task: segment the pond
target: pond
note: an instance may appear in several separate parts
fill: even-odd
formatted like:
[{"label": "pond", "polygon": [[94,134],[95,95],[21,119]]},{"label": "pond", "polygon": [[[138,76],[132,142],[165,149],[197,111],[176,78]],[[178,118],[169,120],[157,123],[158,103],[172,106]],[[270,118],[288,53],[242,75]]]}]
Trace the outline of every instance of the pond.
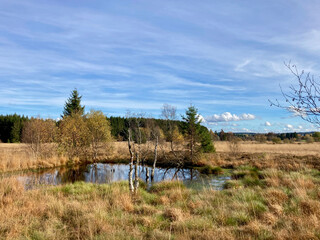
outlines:
[{"label": "pond", "polygon": [[[128,180],[129,165],[127,164],[96,163],[98,164],[92,164],[84,165],[72,168],[68,168],[64,167],[51,169],[46,169],[35,171],[20,172],[7,174],[2,176],[7,176],[9,175],[17,178],[24,185],[25,189],[31,189],[36,188],[42,185],[59,185],[67,183],[71,183],[78,181],[90,182],[100,184],[105,183],[109,183],[117,181]],[[149,175],[150,177],[152,168],[148,166],[139,166],[138,172],[139,178],[150,186],[155,182],[167,180],[181,180],[187,187],[196,188],[206,188],[206,187],[218,190],[223,189],[224,184],[230,177],[226,175],[208,175],[200,174],[198,170],[192,169],[160,168],[158,166],[155,170],[155,175],[153,181],[149,178],[147,176],[146,172],[149,171]]]}]

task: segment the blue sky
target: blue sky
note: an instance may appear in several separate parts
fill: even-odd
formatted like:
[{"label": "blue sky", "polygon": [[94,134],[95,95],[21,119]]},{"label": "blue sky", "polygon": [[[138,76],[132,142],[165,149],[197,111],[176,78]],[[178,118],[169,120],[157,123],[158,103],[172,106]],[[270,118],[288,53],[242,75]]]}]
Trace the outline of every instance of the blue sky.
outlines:
[{"label": "blue sky", "polygon": [[285,89],[296,80],[282,62],[290,60],[300,68],[319,77],[320,43],[320,1],[310,0],[261,0],[241,1],[233,0],[171,1],[167,0],[103,1],[93,1],[72,0],[68,1],[0,0],[0,114],[8,114],[15,113],[36,116],[58,118],[62,112],[64,103],[73,89],[77,88],[83,98],[83,103],[88,111],[92,108],[102,111],[109,116],[124,116],[127,110],[134,112],[143,112],[159,118],[162,104],[166,103],[176,106],[180,115],[191,103],[196,106],[210,128],[214,130],[266,132],[301,131],[315,130],[316,127],[282,110],[269,106],[268,99],[281,99],[279,84]]}]

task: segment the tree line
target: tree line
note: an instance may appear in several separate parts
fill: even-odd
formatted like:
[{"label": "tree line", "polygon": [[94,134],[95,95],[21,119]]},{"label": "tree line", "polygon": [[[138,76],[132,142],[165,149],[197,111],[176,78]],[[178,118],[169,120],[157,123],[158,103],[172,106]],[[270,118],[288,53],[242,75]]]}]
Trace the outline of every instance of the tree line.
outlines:
[{"label": "tree line", "polygon": [[[28,117],[15,114],[11,115],[0,115],[0,141],[3,143],[19,143],[23,142],[23,130],[24,126],[30,122],[38,122],[33,124],[36,125],[41,122],[50,122],[52,126],[59,127],[62,121],[62,120],[57,121],[52,119],[29,118],[29,117]],[[175,126],[175,134],[180,136],[181,139],[186,132],[185,122],[177,120],[170,120],[150,118],[140,117],[139,120],[141,129],[143,129],[142,134],[142,143],[145,143],[148,139],[148,129],[151,125],[155,125],[159,127],[163,133],[166,133],[166,140],[169,141],[170,140],[170,136],[167,129],[168,127],[168,121],[170,121],[170,125]],[[131,122],[136,122],[136,117],[112,117],[105,117],[108,122],[109,122],[112,139],[115,141],[128,141],[128,131]],[[203,135],[203,139],[204,138],[211,138],[209,130],[205,127],[201,125],[199,132]],[[134,135],[132,139],[137,139]],[[205,144],[205,139],[204,139],[202,144]]]},{"label": "tree line", "polygon": [[219,132],[210,130],[211,138],[215,141],[232,141],[236,140],[241,141],[254,141],[262,143],[269,142],[278,143],[282,143],[305,142],[310,143],[315,142],[320,142],[320,132],[296,133],[298,132],[282,133],[275,133],[271,132],[267,133],[239,133],[225,132],[222,130]]},{"label": "tree line", "polygon": [[[273,132],[265,133],[238,133],[226,132],[222,130],[220,132],[209,130],[210,138],[214,141],[229,141],[233,138],[236,137],[244,141],[253,141],[264,142],[271,141],[276,143],[285,142],[320,142],[320,132],[306,133],[299,133],[295,132],[289,133],[271,133]],[[28,116],[13,114],[11,115],[0,115],[0,141],[3,143],[18,143],[22,142],[22,130],[25,123],[31,120]],[[116,141],[128,141],[128,134],[127,134],[130,122],[134,121],[134,117],[116,117],[112,116],[106,118],[110,123],[112,139]],[[168,120],[162,119],[148,118],[142,117],[140,119],[142,128],[146,128],[146,127],[150,121],[154,121],[155,125],[159,126],[162,131],[165,132],[168,124]],[[176,131],[180,134],[184,135],[184,122],[177,120],[170,120],[173,125],[177,127]],[[147,142],[147,137],[143,134],[142,142]],[[201,126],[203,132],[207,132],[207,129],[203,126]],[[59,125],[59,121],[52,120],[57,126]]]},{"label": "tree line", "polygon": [[91,110],[88,114],[84,112],[85,107],[81,105],[81,97],[76,89],[74,89],[65,104],[61,120],[57,121],[51,119],[31,118],[20,116],[16,114],[12,115],[0,116],[0,138],[2,142],[23,142],[28,144],[35,156],[42,156],[47,157],[52,151],[51,147],[56,145],[58,152],[67,154],[70,159],[87,157],[88,158],[96,159],[100,148],[105,148],[105,142],[117,140],[120,141],[131,141],[131,143],[140,145],[157,140],[157,145],[162,142],[166,142],[170,143],[172,152],[176,154],[174,148],[176,143],[183,143],[187,142],[187,148],[190,153],[191,158],[193,158],[194,153],[215,151],[209,130],[200,124],[198,111],[193,105],[188,108],[182,122],[177,119],[176,108],[165,103],[161,111],[163,119],[146,118],[144,114],[131,113],[127,113],[126,117],[112,117],[108,118],[100,111]]}]

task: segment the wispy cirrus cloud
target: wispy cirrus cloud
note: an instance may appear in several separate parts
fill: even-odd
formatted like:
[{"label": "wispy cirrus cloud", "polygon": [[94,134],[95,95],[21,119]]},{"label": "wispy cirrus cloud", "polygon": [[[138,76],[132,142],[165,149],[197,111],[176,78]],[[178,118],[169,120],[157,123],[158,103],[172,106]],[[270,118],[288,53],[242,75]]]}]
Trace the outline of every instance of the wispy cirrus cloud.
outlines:
[{"label": "wispy cirrus cloud", "polygon": [[[213,1],[205,0],[195,4],[191,1],[143,1],[135,2],[124,0],[123,3],[99,0],[93,1],[46,1],[34,0],[26,1],[12,0],[8,1],[0,0],[0,114],[16,112],[34,115],[39,114],[59,116],[65,100],[73,88],[78,88],[88,109],[98,107],[106,113],[124,115],[127,108],[144,110],[157,115],[163,102],[167,102],[178,107],[179,115],[192,102],[203,116],[209,116],[213,110],[224,114],[211,115],[211,123],[219,124],[234,121],[241,124],[237,129],[257,129],[262,126],[256,115],[273,123],[283,116],[281,112],[268,107],[267,99],[279,98],[279,82],[285,89],[292,79],[282,61],[292,60],[304,69],[315,71],[320,68],[318,23],[320,19],[317,9],[320,5],[317,1],[311,0],[312,7],[302,3],[290,4],[284,0],[275,0],[259,2],[251,0],[241,3],[234,1]],[[279,129],[283,127],[273,124],[268,129]],[[238,113],[251,112],[246,115]]]}]

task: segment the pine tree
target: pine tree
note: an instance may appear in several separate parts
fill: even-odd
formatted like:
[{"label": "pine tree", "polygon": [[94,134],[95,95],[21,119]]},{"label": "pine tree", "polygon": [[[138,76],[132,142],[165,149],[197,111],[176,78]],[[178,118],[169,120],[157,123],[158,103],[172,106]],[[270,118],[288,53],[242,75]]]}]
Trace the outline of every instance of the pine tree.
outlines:
[{"label": "pine tree", "polygon": [[200,130],[201,146],[201,151],[205,153],[215,152],[215,149],[212,140],[210,131],[205,127],[203,126],[202,125]]},{"label": "pine tree", "polygon": [[195,107],[191,105],[186,111],[186,116],[182,116],[182,118],[185,122],[185,130],[188,137],[189,143],[190,152],[191,156],[191,159],[193,159],[196,149],[196,144],[199,140],[199,131],[201,126],[200,123],[201,122],[199,119],[198,111]]},{"label": "pine tree", "polygon": [[74,89],[71,94],[67,101],[66,101],[62,117],[65,118],[63,117],[69,116],[73,114],[78,114],[83,115],[84,113],[84,106],[81,106],[81,100],[82,96],[79,96],[77,89]]},{"label": "pine tree", "polygon": [[[186,116],[182,116],[182,117],[185,122],[184,126],[188,139],[189,143],[189,147],[192,161],[194,160],[194,157],[197,153],[202,152],[214,152],[215,150],[211,139],[210,134],[207,128],[203,126],[201,126],[201,122],[200,117],[198,113],[198,109],[191,105],[186,111]],[[200,143],[200,146],[198,146],[198,143]]]}]

